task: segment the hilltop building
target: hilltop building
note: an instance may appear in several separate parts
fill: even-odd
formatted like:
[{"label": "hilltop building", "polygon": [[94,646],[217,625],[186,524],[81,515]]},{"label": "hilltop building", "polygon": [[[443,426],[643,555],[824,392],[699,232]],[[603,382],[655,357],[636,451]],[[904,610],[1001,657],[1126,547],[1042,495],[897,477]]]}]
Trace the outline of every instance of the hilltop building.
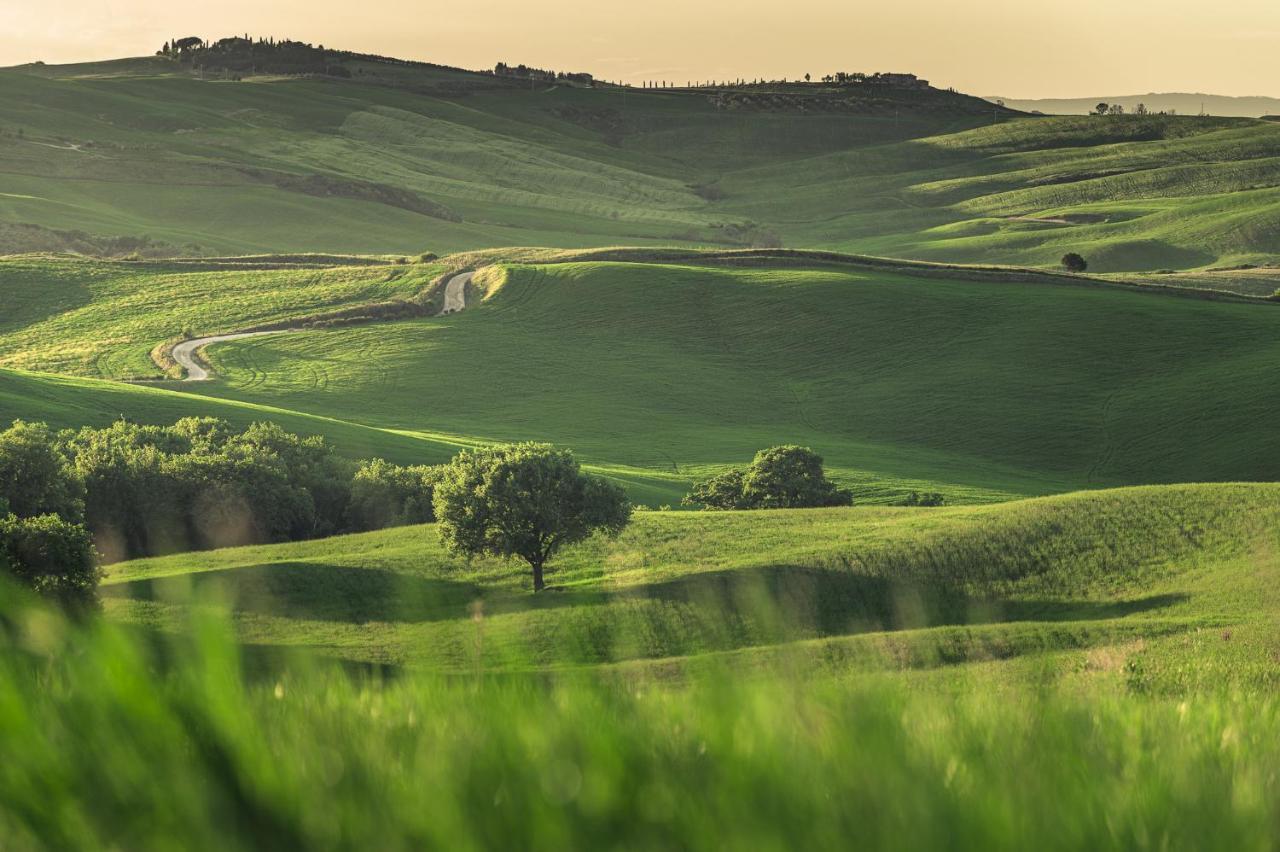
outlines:
[{"label": "hilltop building", "polygon": [[867,78],[867,82],[893,86],[899,88],[922,89],[929,87],[929,81],[918,78],[915,74],[905,73],[877,73]]}]

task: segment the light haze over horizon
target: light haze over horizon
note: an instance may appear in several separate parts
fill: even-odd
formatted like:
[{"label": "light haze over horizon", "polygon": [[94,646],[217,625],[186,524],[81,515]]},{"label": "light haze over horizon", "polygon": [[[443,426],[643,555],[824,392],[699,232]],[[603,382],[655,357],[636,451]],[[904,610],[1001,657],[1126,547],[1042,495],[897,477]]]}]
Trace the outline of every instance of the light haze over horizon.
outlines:
[{"label": "light haze over horizon", "polygon": [[554,4],[493,0],[446,0],[430,5],[412,0],[367,0],[358,4],[333,0],[229,0],[193,8],[167,0],[10,0],[0,12],[0,65],[77,62],[153,54],[168,38],[196,35],[211,40],[237,34],[291,38],[331,47],[477,69],[490,68],[498,61],[594,74],[599,78],[624,81],[802,77],[840,71],[906,71],[971,94],[1031,98],[1068,98],[1120,93],[1197,92],[1241,96],[1280,96],[1280,4],[1270,0],[1232,0],[1214,5],[1191,0],[1084,0],[1052,5],[1011,0],[900,0],[871,7],[827,0],[800,5],[744,0],[735,3],[656,0],[643,4],[571,0]]}]

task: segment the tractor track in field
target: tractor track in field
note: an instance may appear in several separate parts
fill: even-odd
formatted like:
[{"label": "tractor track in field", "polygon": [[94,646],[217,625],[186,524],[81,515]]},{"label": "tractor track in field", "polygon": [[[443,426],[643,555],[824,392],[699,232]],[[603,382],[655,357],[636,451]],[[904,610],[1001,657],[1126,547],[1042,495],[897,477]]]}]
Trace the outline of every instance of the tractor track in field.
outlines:
[{"label": "tractor track in field", "polygon": [[[176,344],[171,351],[174,361],[185,370],[184,382],[207,381],[213,378],[211,366],[201,353],[204,348],[217,343],[280,334],[305,332],[316,330],[303,327],[257,331],[235,332],[190,339]],[[474,270],[454,274],[446,283],[441,316],[460,312],[466,308],[466,286],[472,279]]]}]

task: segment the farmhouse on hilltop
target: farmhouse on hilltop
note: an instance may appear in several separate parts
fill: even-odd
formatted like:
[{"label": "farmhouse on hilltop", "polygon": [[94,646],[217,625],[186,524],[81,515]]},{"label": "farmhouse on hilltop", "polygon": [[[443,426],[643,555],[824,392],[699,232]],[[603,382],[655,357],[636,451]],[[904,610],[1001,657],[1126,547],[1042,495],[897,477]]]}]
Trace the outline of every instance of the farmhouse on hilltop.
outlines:
[{"label": "farmhouse on hilltop", "polygon": [[867,80],[870,82],[904,88],[922,89],[929,87],[929,81],[918,78],[915,74],[905,73],[877,73]]}]

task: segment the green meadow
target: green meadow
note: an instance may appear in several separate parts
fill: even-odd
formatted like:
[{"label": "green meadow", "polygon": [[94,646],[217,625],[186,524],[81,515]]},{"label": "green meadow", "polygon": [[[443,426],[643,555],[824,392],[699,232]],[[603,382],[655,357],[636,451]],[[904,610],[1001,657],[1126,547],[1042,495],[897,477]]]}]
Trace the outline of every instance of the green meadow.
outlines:
[{"label": "green meadow", "polygon": [[431,526],[299,544],[182,555],[111,566],[104,588],[107,618],[79,628],[42,609],[4,611],[0,722],[10,744],[0,784],[0,823],[15,848],[169,848],[177,836],[186,848],[398,848],[496,846],[810,848],[931,848],[1268,849],[1275,819],[1276,485],[1153,486],[968,508],[803,510],[704,514],[643,512],[617,543],[590,542],[564,555],[550,590],[532,598],[522,573],[502,561],[457,562],[440,552]]},{"label": "green meadow", "polygon": [[[586,472],[620,482],[636,509],[623,533],[570,545],[548,564],[549,589],[534,595],[524,562],[448,552],[434,524],[103,564],[100,613],[67,616],[0,582],[0,848],[97,849],[1272,849],[1277,821],[1280,658],[1280,392],[1271,376],[1280,354],[1280,123],[1192,116],[1027,116],[954,92],[765,84],[718,91],[541,85],[448,68],[343,58],[346,76],[200,75],[162,58],[0,70],[0,428],[19,418],[61,429],[215,416],[239,429],[263,420],[328,443],[340,457],[432,466],[486,443],[538,441],[573,450]],[[680,503],[693,484],[784,443],[812,447],[852,507],[701,512]],[[212,381],[185,382],[169,351],[179,341],[265,327],[285,332],[207,346]],[[192,463],[192,493],[225,511],[236,491]],[[447,281],[469,270],[465,310],[440,316]],[[1085,255],[1087,275],[1060,271],[1065,252]],[[257,447],[254,470],[272,472],[273,448]],[[911,506],[914,491],[945,505]]]},{"label": "green meadow", "polygon": [[215,599],[229,606],[239,638],[257,648],[308,648],[348,661],[459,673],[577,669],[608,664],[619,675],[641,672],[661,680],[725,666],[746,672],[779,668],[816,677],[862,671],[937,670],[975,661],[1041,659],[1050,678],[1077,680],[1076,664],[1099,647],[1120,646],[1118,662],[1092,674],[1107,685],[1174,694],[1183,689],[1262,688],[1274,683],[1277,487],[1270,485],[1148,486],[974,507],[920,509],[867,507],[718,513],[642,512],[619,540],[591,541],[563,554],[551,578],[553,591],[531,597],[522,564],[491,559],[461,560],[444,552],[431,525],[313,541],[161,557],[109,565],[102,594],[112,619],[160,631],[182,630],[193,606]]}]

